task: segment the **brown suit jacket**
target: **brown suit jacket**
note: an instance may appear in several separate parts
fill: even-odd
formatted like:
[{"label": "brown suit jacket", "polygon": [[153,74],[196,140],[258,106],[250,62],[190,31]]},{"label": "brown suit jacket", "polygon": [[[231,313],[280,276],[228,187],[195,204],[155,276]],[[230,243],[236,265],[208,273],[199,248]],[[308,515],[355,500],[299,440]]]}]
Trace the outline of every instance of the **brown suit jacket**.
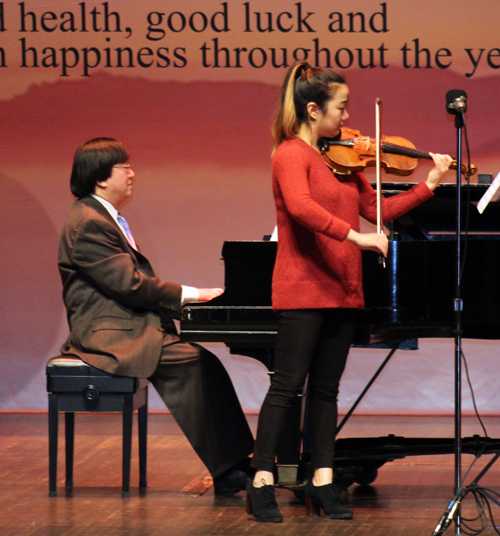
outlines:
[{"label": "brown suit jacket", "polygon": [[61,349],[62,354],[76,355],[91,365],[114,374],[145,378],[150,377],[157,367],[165,334],[161,327],[162,322],[171,322],[171,317],[179,314],[182,289],[180,285],[166,282],[157,278],[148,260],[142,254],[131,247],[120,229],[103,205],[91,196],[76,201],[72,207],[65,222],[60,241],[58,263],[63,285],[63,294],[70,330],[69,337]]}]

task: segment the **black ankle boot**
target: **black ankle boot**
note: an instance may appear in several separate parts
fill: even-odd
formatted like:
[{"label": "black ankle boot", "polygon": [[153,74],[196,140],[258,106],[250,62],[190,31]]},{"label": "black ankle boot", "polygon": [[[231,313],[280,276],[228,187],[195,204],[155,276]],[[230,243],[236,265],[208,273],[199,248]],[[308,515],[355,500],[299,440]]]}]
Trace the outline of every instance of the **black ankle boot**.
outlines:
[{"label": "black ankle boot", "polygon": [[247,497],[246,510],[247,514],[253,514],[254,520],[260,522],[278,523],[283,521],[283,518],[278,508],[276,500],[273,486],[269,485],[265,485],[259,488],[253,487],[253,482],[249,482],[247,486]]},{"label": "black ankle boot", "polygon": [[314,486],[312,481],[308,481],[306,487],[306,507],[307,515],[314,515],[319,516],[322,509],[326,519],[353,519],[353,513],[350,509],[342,505],[340,498],[340,494],[333,483],[322,486]]}]

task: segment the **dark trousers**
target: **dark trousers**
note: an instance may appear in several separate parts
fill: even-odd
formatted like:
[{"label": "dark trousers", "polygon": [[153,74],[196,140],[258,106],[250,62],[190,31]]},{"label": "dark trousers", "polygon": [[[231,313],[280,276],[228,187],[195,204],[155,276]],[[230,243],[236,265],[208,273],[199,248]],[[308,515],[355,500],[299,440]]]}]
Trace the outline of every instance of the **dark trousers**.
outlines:
[{"label": "dark trousers", "polygon": [[154,374],[149,379],[160,395],[176,421],[196,452],[213,476],[217,477],[250,454],[253,448],[253,437],[231,381],[225,369],[216,356],[199,345],[180,342],[176,335],[166,334],[159,364]]},{"label": "dark trousers", "polygon": [[308,422],[312,447],[311,463],[314,468],[333,467],[335,435],[337,420],[337,402],[340,379],[344,370],[355,327],[355,311],[343,309],[318,309],[314,310],[293,310],[280,312],[278,318],[278,332],[276,344],[274,373],[271,378],[271,384],[260,413],[252,466],[258,470],[273,471],[277,449],[290,411],[297,396],[302,393],[306,378],[309,373],[308,393],[309,401]]}]

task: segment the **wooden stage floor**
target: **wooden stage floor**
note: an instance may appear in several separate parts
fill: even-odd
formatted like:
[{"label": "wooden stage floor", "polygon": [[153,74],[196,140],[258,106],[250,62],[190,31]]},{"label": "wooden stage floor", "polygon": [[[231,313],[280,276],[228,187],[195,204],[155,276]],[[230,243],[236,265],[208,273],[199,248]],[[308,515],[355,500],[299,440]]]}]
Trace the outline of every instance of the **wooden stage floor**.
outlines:
[{"label": "wooden stage floor", "polygon": [[[244,513],[244,492],[234,498],[214,500],[213,487],[202,494],[179,492],[209,475],[169,414],[150,414],[148,457],[148,491],[141,497],[137,489],[138,473],[135,423],[131,498],[121,499],[121,420],[118,414],[80,414],[76,415],[75,486],[72,496],[66,496],[63,486],[64,456],[59,452],[59,498],[48,498],[48,450],[46,414],[18,414],[0,413],[0,460],[1,475],[0,498],[0,536],[94,536],[261,535],[430,536],[453,493],[453,455],[409,457],[383,466],[372,486],[349,488],[348,503],[356,515],[352,521],[335,521],[305,516],[305,509],[288,490],[280,490],[277,499],[286,521],[279,525],[257,523]],[[343,431],[345,437],[383,436],[392,433],[409,437],[451,437],[453,433],[453,417],[367,417],[353,417]],[[500,463],[492,468],[481,483],[500,492]],[[486,417],[485,421],[490,437],[500,437],[500,417]],[[481,432],[474,418],[465,418],[463,436]],[[474,512],[471,498],[467,497],[462,508],[465,518]],[[489,456],[479,459],[474,474],[487,463]],[[463,455],[464,468],[470,463],[472,457]],[[493,508],[500,525],[500,507]],[[250,424],[255,428],[256,416],[249,416]],[[490,525],[482,534],[495,534]],[[451,526],[445,534],[455,534]]]}]

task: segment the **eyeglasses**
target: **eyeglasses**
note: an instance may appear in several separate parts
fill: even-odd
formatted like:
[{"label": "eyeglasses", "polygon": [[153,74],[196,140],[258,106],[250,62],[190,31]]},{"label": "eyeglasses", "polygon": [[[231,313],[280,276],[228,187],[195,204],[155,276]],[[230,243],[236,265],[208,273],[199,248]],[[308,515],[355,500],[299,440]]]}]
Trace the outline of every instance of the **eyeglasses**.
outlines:
[{"label": "eyeglasses", "polygon": [[129,164],[117,164],[112,167],[114,168],[120,169],[126,172],[130,171],[131,169],[131,165]]}]

